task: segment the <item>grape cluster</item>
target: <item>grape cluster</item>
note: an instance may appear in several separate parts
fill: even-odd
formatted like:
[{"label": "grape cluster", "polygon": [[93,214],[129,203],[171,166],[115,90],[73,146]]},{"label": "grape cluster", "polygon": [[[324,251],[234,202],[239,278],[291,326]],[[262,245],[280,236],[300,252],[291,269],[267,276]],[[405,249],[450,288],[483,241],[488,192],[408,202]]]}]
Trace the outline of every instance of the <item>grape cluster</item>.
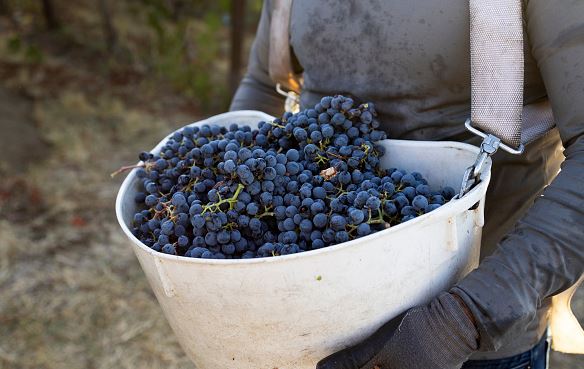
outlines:
[{"label": "grape cluster", "polygon": [[454,190],[448,187],[433,192],[421,174],[395,169],[382,169],[379,162],[385,148],[374,143],[387,137],[380,129],[373,103],[357,104],[349,97],[340,96],[325,97],[314,107],[295,114],[287,113],[271,122],[259,122],[257,129],[233,124],[227,128],[207,125],[186,127],[172,135],[158,155],[142,151],[137,175],[141,180],[142,189],[134,199],[145,208],[134,215],[133,232],[142,242],[156,251],[189,257],[223,259],[264,257],[291,254],[324,247],[362,237],[434,210],[454,197]]}]

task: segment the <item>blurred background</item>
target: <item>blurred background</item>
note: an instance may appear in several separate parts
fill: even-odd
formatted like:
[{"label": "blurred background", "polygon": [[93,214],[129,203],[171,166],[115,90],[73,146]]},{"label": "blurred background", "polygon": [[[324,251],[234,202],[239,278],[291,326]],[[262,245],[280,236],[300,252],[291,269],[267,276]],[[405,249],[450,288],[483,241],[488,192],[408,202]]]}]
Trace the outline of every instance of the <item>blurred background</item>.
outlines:
[{"label": "blurred background", "polygon": [[[126,244],[114,216],[114,199],[123,175],[112,179],[108,175],[122,165],[134,163],[140,150],[150,149],[168,132],[200,118],[225,111],[244,69],[261,8],[261,0],[123,0],[0,0],[0,147],[3,153],[0,157],[0,368],[191,368],[195,368],[185,356],[167,323],[130,248]],[[584,367],[582,356],[553,354],[552,369]],[[573,303],[582,322],[584,316],[584,301],[582,287]]]}]

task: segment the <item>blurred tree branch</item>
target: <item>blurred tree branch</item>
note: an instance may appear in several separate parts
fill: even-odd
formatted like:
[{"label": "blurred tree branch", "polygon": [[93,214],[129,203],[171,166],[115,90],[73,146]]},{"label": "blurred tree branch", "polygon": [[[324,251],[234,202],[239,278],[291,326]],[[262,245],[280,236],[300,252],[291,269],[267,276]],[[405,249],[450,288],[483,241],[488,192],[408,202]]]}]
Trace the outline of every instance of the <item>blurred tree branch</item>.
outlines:
[{"label": "blurred tree branch", "polygon": [[117,33],[112,22],[112,14],[111,9],[109,5],[108,0],[98,0],[99,10],[101,16],[101,20],[103,32],[105,39],[107,48],[110,52],[116,49],[118,41]]},{"label": "blurred tree branch", "polygon": [[184,0],[166,0],[167,5],[170,10],[171,17],[175,22],[178,21],[180,16],[184,9],[186,4]]},{"label": "blurred tree branch", "polygon": [[0,15],[7,16],[11,13],[9,8],[8,5],[5,0],[0,0]]},{"label": "blurred tree branch", "polygon": [[246,0],[231,0],[230,9],[231,32],[230,43],[230,61],[229,84],[231,95],[233,95],[239,84],[241,77],[242,57],[243,41],[245,33],[244,26],[245,28],[246,8]]},{"label": "blurred tree branch", "polygon": [[43,14],[45,19],[46,25],[48,30],[54,30],[59,29],[61,25],[59,21],[56,16],[54,4],[52,0],[42,0],[42,4]]},{"label": "blurred tree branch", "polygon": [[18,30],[20,29],[20,25],[18,20],[15,16],[10,6],[7,2],[6,0],[0,0],[0,15],[7,17],[14,28],[14,29]]}]

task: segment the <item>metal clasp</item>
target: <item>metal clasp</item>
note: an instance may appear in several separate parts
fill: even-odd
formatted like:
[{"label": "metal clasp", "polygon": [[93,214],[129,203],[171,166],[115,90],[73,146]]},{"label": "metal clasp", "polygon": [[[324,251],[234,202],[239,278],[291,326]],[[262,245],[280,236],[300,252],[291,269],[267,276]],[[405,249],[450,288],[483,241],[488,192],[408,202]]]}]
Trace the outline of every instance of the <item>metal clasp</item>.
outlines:
[{"label": "metal clasp", "polygon": [[500,148],[512,154],[518,155],[523,153],[525,145],[521,144],[518,149],[514,149],[501,142],[499,138],[491,134],[487,134],[471,126],[471,118],[468,118],[465,123],[465,127],[470,131],[483,138],[480,148],[480,151],[474,164],[466,169],[461,186],[458,198],[462,197],[471,190],[474,186],[480,182],[480,177],[483,166],[487,158],[491,156]]},{"label": "metal clasp", "polygon": [[299,112],[300,108],[300,100],[299,95],[295,92],[291,90],[287,92],[282,89],[280,83],[276,83],[276,91],[281,95],[286,97],[285,104],[285,111],[293,113]]},{"label": "metal clasp", "polygon": [[474,164],[466,169],[463,179],[458,197],[461,198],[477,184],[480,182],[480,177],[483,166],[487,158],[493,155],[499,147],[501,143],[500,139],[494,136],[489,134],[483,140],[481,144],[480,151]]}]

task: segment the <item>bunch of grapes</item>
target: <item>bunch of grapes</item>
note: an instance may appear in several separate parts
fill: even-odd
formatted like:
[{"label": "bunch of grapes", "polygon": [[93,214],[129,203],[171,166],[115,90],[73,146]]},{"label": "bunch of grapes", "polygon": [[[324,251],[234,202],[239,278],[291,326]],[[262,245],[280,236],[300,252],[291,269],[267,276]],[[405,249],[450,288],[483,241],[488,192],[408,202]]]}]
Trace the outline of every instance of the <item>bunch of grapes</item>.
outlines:
[{"label": "bunch of grapes", "polygon": [[137,174],[141,180],[142,190],[136,194],[135,201],[144,207],[133,218],[133,234],[146,245],[159,252],[187,257],[224,259],[264,257],[291,254],[325,247],[362,237],[435,210],[454,196],[454,189],[447,187],[435,192],[419,173],[380,168],[380,158],[384,153],[384,148],[374,143],[387,137],[380,129],[373,103],[357,104],[351,99],[340,95],[324,97],[315,107],[295,114],[287,113],[271,122],[259,122],[257,129],[233,124],[228,128],[208,125],[187,127],[173,134],[158,155],[143,151],[139,156],[141,162]]}]

